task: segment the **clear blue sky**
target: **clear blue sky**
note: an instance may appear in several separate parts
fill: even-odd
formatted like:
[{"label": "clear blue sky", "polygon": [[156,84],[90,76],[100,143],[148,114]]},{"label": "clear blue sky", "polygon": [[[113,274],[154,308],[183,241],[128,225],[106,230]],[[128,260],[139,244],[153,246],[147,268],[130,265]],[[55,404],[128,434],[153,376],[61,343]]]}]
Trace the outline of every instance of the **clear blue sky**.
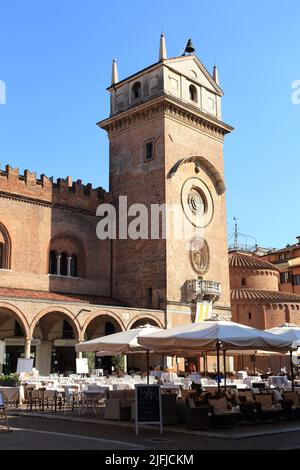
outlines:
[{"label": "clear blue sky", "polygon": [[295,235],[300,235],[299,210],[300,191],[299,168],[300,142],[300,105],[292,104],[292,82],[300,78],[300,0],[266,0],[262,1],[218,0],[211,2],[196,0],[185,2],[178,0],[116,0],[112,2],[96,0],[26,0],[0,0],[0,80],[5,81],[7,88],[7,105],[0,105],[0,159],[2,167],[6,164],[56,177],[70,176],[108,188],[108,145],[105,133],[94,124],[107,116],[109,109],[109,98],[106,88],[110,82],[112,56],[118,59],[120,79],[157,61],[159,36],[162,30],[166,33],[168,56],[179,55],[187,39],[192,38],[199,57],[210,71],[216,61],[225,95],[223,102],[223,119],[237,129],[226,139],[225,156],[229,233],[233,227],[233,217],[238,215],[240,231],[255,236],[260,245],[272,247],[294,242]]}]

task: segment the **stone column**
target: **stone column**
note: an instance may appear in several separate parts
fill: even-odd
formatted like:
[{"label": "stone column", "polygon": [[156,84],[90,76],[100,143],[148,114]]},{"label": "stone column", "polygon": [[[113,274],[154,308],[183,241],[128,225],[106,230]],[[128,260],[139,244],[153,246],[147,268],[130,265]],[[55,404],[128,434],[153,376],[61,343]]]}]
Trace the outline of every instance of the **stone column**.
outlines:
[{"label": "stone column", "polygon": [[71,263],[72,257],[67,257],[67,276],[70,277],[71,275]]},{"label": "stone column", "polygon": [[57,255],[57,275],[60,275],[60,267],[61,255]]},{"label": "stone column", "polygon": [[31,350],[31,338],[26,337],[25,340],[25,358],[28,359],[30,358]]}]

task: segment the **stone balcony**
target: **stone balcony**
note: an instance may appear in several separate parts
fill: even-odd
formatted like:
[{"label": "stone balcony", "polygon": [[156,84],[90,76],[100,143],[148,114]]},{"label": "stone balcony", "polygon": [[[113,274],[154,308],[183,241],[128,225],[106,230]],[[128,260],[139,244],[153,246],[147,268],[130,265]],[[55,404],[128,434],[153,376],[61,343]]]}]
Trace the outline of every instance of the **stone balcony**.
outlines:
[{"label": "stone balcony", "polygon": [[214,302],[220,298],[221,294],[221,283],[216,281],[194,279],[186,282],[186,291],[189,301],[194,301],[209,300]]}]

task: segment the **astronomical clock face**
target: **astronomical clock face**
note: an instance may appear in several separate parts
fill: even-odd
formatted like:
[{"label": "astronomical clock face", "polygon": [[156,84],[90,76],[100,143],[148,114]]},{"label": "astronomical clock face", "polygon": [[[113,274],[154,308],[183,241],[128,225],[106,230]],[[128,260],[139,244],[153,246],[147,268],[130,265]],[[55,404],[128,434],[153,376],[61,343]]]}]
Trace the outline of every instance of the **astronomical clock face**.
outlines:
[{"label": "astronomical clock face", "polygon": [[191,263],[194,270],[199,274],[204,274],[208,271],[209,267],[210,257],[209,252],[209,248],[207,243],[204,239],[194,238],[191,242],[190,255]]},{"label": "astronomical clock face", "polygon": [[204,182],[198,178],[194,177],[185,181],[181,190],[181,204],[186,217],[192,225],[198,228],[204,228],[208,226],[212,220],[214,209],[213,200],[210,191]]}]

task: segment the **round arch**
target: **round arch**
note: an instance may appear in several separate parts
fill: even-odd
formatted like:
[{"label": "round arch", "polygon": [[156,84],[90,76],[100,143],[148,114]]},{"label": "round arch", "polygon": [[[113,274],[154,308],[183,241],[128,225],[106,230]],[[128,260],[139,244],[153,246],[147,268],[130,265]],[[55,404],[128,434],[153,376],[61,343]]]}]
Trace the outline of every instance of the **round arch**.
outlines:
[{"label": "round arch", "polygon": [[198,167],[204,169],[213,181],[218,194],[223,194],[226,190],[225,182],[221,174],[211,162],[206,158],[202,156],[191,156],[178,160],[171,169],[168,175],[169,178],[172,178],[176,174],[178,170],[183,164],[190,163],[194,163]]},{"label": "round arch", "polygon": [[52,306],[54,307],[49,307],[43,310],[35,317],[30,326],[30,331],[31,337],[33,337],[34,331],[37,324],[40,320],[49,314],[53,313],[60,314],[68,320],[74,329],[74,332],[76,339],[80,340],[81,338],[81,330],[80,325],[78,321],[74,316],[70,310],[66,309],[67,308]]},{"label": "round arch", "polygon": [[82,327],[82,338],[85,338],[86,333],[89,326],[94,320],[98,318],[101,319],[101,317],[105,317],[110,318],[115,321],[115,322],[119,327],[122,332],[126,329],[124,324],[122,320],[113,312],[109,310],[97,310],[91,315],[86,319]]},{"label": "round arch", "polygon": [[148,314],[144,316],[137,315],[131,320],[127,326],[127,330],[129,330],[133,328],[134,324],[138,322],[142,324],[146,324],[150,322],[152,322],[149,324],[156,324],[153,326],[157,326],[159,328],[163,328],[163,326],[160,320],[155,317],[154,315]]},{"label": "round arch", "polygon": [[20,326],[22,329],[24,333],[24,337],[30,338],[30,329],[29,324],[25,316],[21,310],[15,306],[11,304],[3,302],[1,302],[0,305],[0,316],[1,314],[1,310],[3,310],[5,315],[10,316],[19,322]]}]

